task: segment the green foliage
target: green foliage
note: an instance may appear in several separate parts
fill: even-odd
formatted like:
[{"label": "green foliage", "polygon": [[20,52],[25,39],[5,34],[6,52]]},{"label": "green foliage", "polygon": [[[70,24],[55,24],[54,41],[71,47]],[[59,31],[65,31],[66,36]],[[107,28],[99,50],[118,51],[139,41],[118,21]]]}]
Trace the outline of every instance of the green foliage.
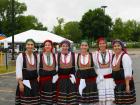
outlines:
[{"label": "green foliage", "polygon": [[58,34],[56,35],[64,36],[64,33],[62,27],[61,29],[61,25],[57,25],[59,26],[54,26],[53,31],[53,33]]},{"label": "green foliage", "polygon": [[13,72],[15,72],[15,66],[8,66],[7,70],[6,67],[7,66],[1,66],[0,64],[0,74],[8,73]]},{"label": "green foliage", "polygon": [[96,39],[100,36],[108,37],[106,36],[110,34],[109,33],[111,29],[112,24],[112,20],[111,20],[110,16],[106,15],[105,14],[103,10],[104,9],[98,8],[94,10],[89,10],[88,12],[84,14],[81,21],[80,22],[80,27],[82,31],[83,35],[83,37],[85,37],[91,39]]},{"label": "green foliage", "polygon": [[113,39],[117,38],[121,39],[125,41],[139,41],[140,37],[140,24],[134,20],[129,20],[125,22],[124,22],[119,18],[117,18],[114,23],[113,26],[111,34],[111,38]]},{"label": "green foliage", "polygon": [[59,25],[62,25],[64,23],[64,19],[62,18],[57,17],[56,19],[57,19]]},{"label": "green foliage", "polygon": [[127,44],[127,48],[140,48],[140,42],[128,42]]},{"label": "green foliage", "polygon": [[57,34],[58,35],[62,36],[75,42],[79,41],[82,35],[82,33],[80,29],[79,22],[73,21],[69,21],[71,22],[64,23],[64,19],[62,18],[57,18],[58,24],[59,25],[54,26],[53,29],[53,33]]},{"label": "green foliage", "polygon": [[82,35],[82,33],[80,29],[79,22],[73,21],[74,22],[69,22],[64,25],[64,30],[66,38],[67,38],[75,42],[79,41]]},{"label": "green foliage", "polygon": [[58,18],[57,16],[57,19],[58,25],[54,26],[53,29],[53,33],[58,34],[56,35],[64,36],[64,32],[62,28],[62,24],[64,23],[64,19],[62,18]]},{"label": "green foliage", "polygon": [[[14,34],[15,34],[31,29],[46,30],[47,30],[47,27],[44,27],[42,23],[38,22],[38,21],[35,16],[30,16],[32,15],[26,16],[21,15],[27,10],[26,4],[25,3],[21,3],[16,0],[15,0],[14,13],[12,10],[12,3],[11,1],[13,0],[0,0],[0,32],[4,33],[6,36],[10,36],[12,35],[12,31],[14,30]],[[12,11],[14,14],[15,19],[15,23],[13,25],[12,22]]]},{"label": "green foliage", "polygon": [[40,23],[38,21],[35,17],[35,16],[30,15],[28,16],[20,16],[16,18],[16,28],[15,26],[16,30],[17,28],[16,33],[24,32],[23,31],[31,29],[45,30],[47,30],[47,28],[46,27],[42,27],[44,26]]},{"label": "green foliage", "polygon": [[[6,20],[10,21],[12,13],[12,7],[11,3],[12,5],[11,1],[13,0],[0,0],[0,19],[1,21]],[[20,3],[17,1],[14,2],[15,6],[14,9],[14,13],[15,17],[16,17],[24,13],[27,9],[26,4],[24,3]]]},{"label": "green foliage", "polygon": [[114,23],[113,26],[111,35],[112,39],[118,38],[121,39],[123,35],[123,31],[124,33],[123,29],[124,25],[123,27],[123,23],[121,19],[122,18],[117,18]]}]

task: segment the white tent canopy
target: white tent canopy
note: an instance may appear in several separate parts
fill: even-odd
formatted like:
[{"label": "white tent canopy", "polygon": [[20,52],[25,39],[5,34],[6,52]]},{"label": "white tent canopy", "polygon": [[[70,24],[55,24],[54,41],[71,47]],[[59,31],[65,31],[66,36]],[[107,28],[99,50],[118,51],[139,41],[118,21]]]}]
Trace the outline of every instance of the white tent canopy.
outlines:
[{"label": "white tent canopy", "polygon": [[[17,43],[25,43],[26,40],[31,38],[32,39],[37,43],[43,43],[46,39],[47,41],[47,39],[57,43],[60,43],[61,41],[67,39],[60,36],[54,34],[47,31],[33,30],[32,29],[27,31],[14,35],[14,42]],[[12,36],[9,37],[5,39],[1,40],[0,39],[0,43],[1,41],[2,43],[6,41],[9,43],[13,42],[12,41]],[[71,42],[73,41],[68,40]]]}]

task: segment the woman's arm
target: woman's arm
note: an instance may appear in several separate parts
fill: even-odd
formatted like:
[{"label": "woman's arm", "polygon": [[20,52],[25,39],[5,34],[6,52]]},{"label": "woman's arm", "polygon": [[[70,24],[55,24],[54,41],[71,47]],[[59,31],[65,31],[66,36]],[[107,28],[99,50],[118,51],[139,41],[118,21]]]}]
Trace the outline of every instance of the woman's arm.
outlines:
[{"label": "woman's arm", "polygon": [[122,59],[123,66],[124,70],[125,79],[126,87],[126,92],[130,93],[128,92],[130,92],[130,88],[129,83],[132,78],[132,61],[129,55],[128,54],[124,54],[123,58]]}]

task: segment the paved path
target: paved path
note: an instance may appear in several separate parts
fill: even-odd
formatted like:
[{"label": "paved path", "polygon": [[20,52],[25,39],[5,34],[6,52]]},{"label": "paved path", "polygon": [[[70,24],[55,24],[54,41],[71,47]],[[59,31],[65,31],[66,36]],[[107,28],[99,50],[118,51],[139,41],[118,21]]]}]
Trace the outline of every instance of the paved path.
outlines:
[{"label": "paved path", "polygon": [[0,76],[0,105],[14,105],[15,91],[16,87],[15,74],[16,73],[12,74]]},{"label": "paved path", "polygon": [[[14,105],[15,95],[16,83],[15,76],[15,72],[14,74],[2,75],[0,75],[0,105]],[[134,75],[135,82],[137,95],[137,103],[134,105],[140,105],[140,97],[139,99],[140,95],[140,53],[137,53],[135,56],[135,53],[131,52],[131,56],[133,61]]]}]

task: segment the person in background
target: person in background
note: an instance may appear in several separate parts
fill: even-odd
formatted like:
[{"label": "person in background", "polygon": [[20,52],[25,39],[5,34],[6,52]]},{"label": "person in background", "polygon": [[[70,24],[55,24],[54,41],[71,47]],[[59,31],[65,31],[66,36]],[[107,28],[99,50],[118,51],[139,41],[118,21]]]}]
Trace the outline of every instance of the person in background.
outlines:
[{"label": "person in background", "polygon": [[39,88],[37,78],[38,78],[37,69],[37,55],[33,52],[35,45],[35,41],[31,39],[28,39],[25,44],[26,50],[25,52],[19,54],[16,60],[16,77],[18,85],[17,87],[16,94],[16,100],[15,105],[39,105]]},{"label": "person in background", "polygon": [[98,75],[97,79],[96,79],[99,95],[99,105],[112,105],[114,100],[115,100],[114,97],[115,97],[114,95],[115,83],[112,77],[112,63],[111,65],[112,59],[112,53],[113,55],[112,51],[107,48],[107,43],[104,37],[100,37],[97,42],[98,48],[99,49],[95,52],[93,57],[95,65],[96,71]]},{"label": "person in background", "polygon": [[136,101],[136,93],[134,84],[133,75],[132,65],[132,61],[129,55],[127,54],[126,49],[124,46],[123,42],[121,40],[117,39],[113,41],[112,44],[114,52],[112,63],[113,70],[112,74],[116,84],[115,91],[115,101],[116,105],[130,105],[135,103]]}]

